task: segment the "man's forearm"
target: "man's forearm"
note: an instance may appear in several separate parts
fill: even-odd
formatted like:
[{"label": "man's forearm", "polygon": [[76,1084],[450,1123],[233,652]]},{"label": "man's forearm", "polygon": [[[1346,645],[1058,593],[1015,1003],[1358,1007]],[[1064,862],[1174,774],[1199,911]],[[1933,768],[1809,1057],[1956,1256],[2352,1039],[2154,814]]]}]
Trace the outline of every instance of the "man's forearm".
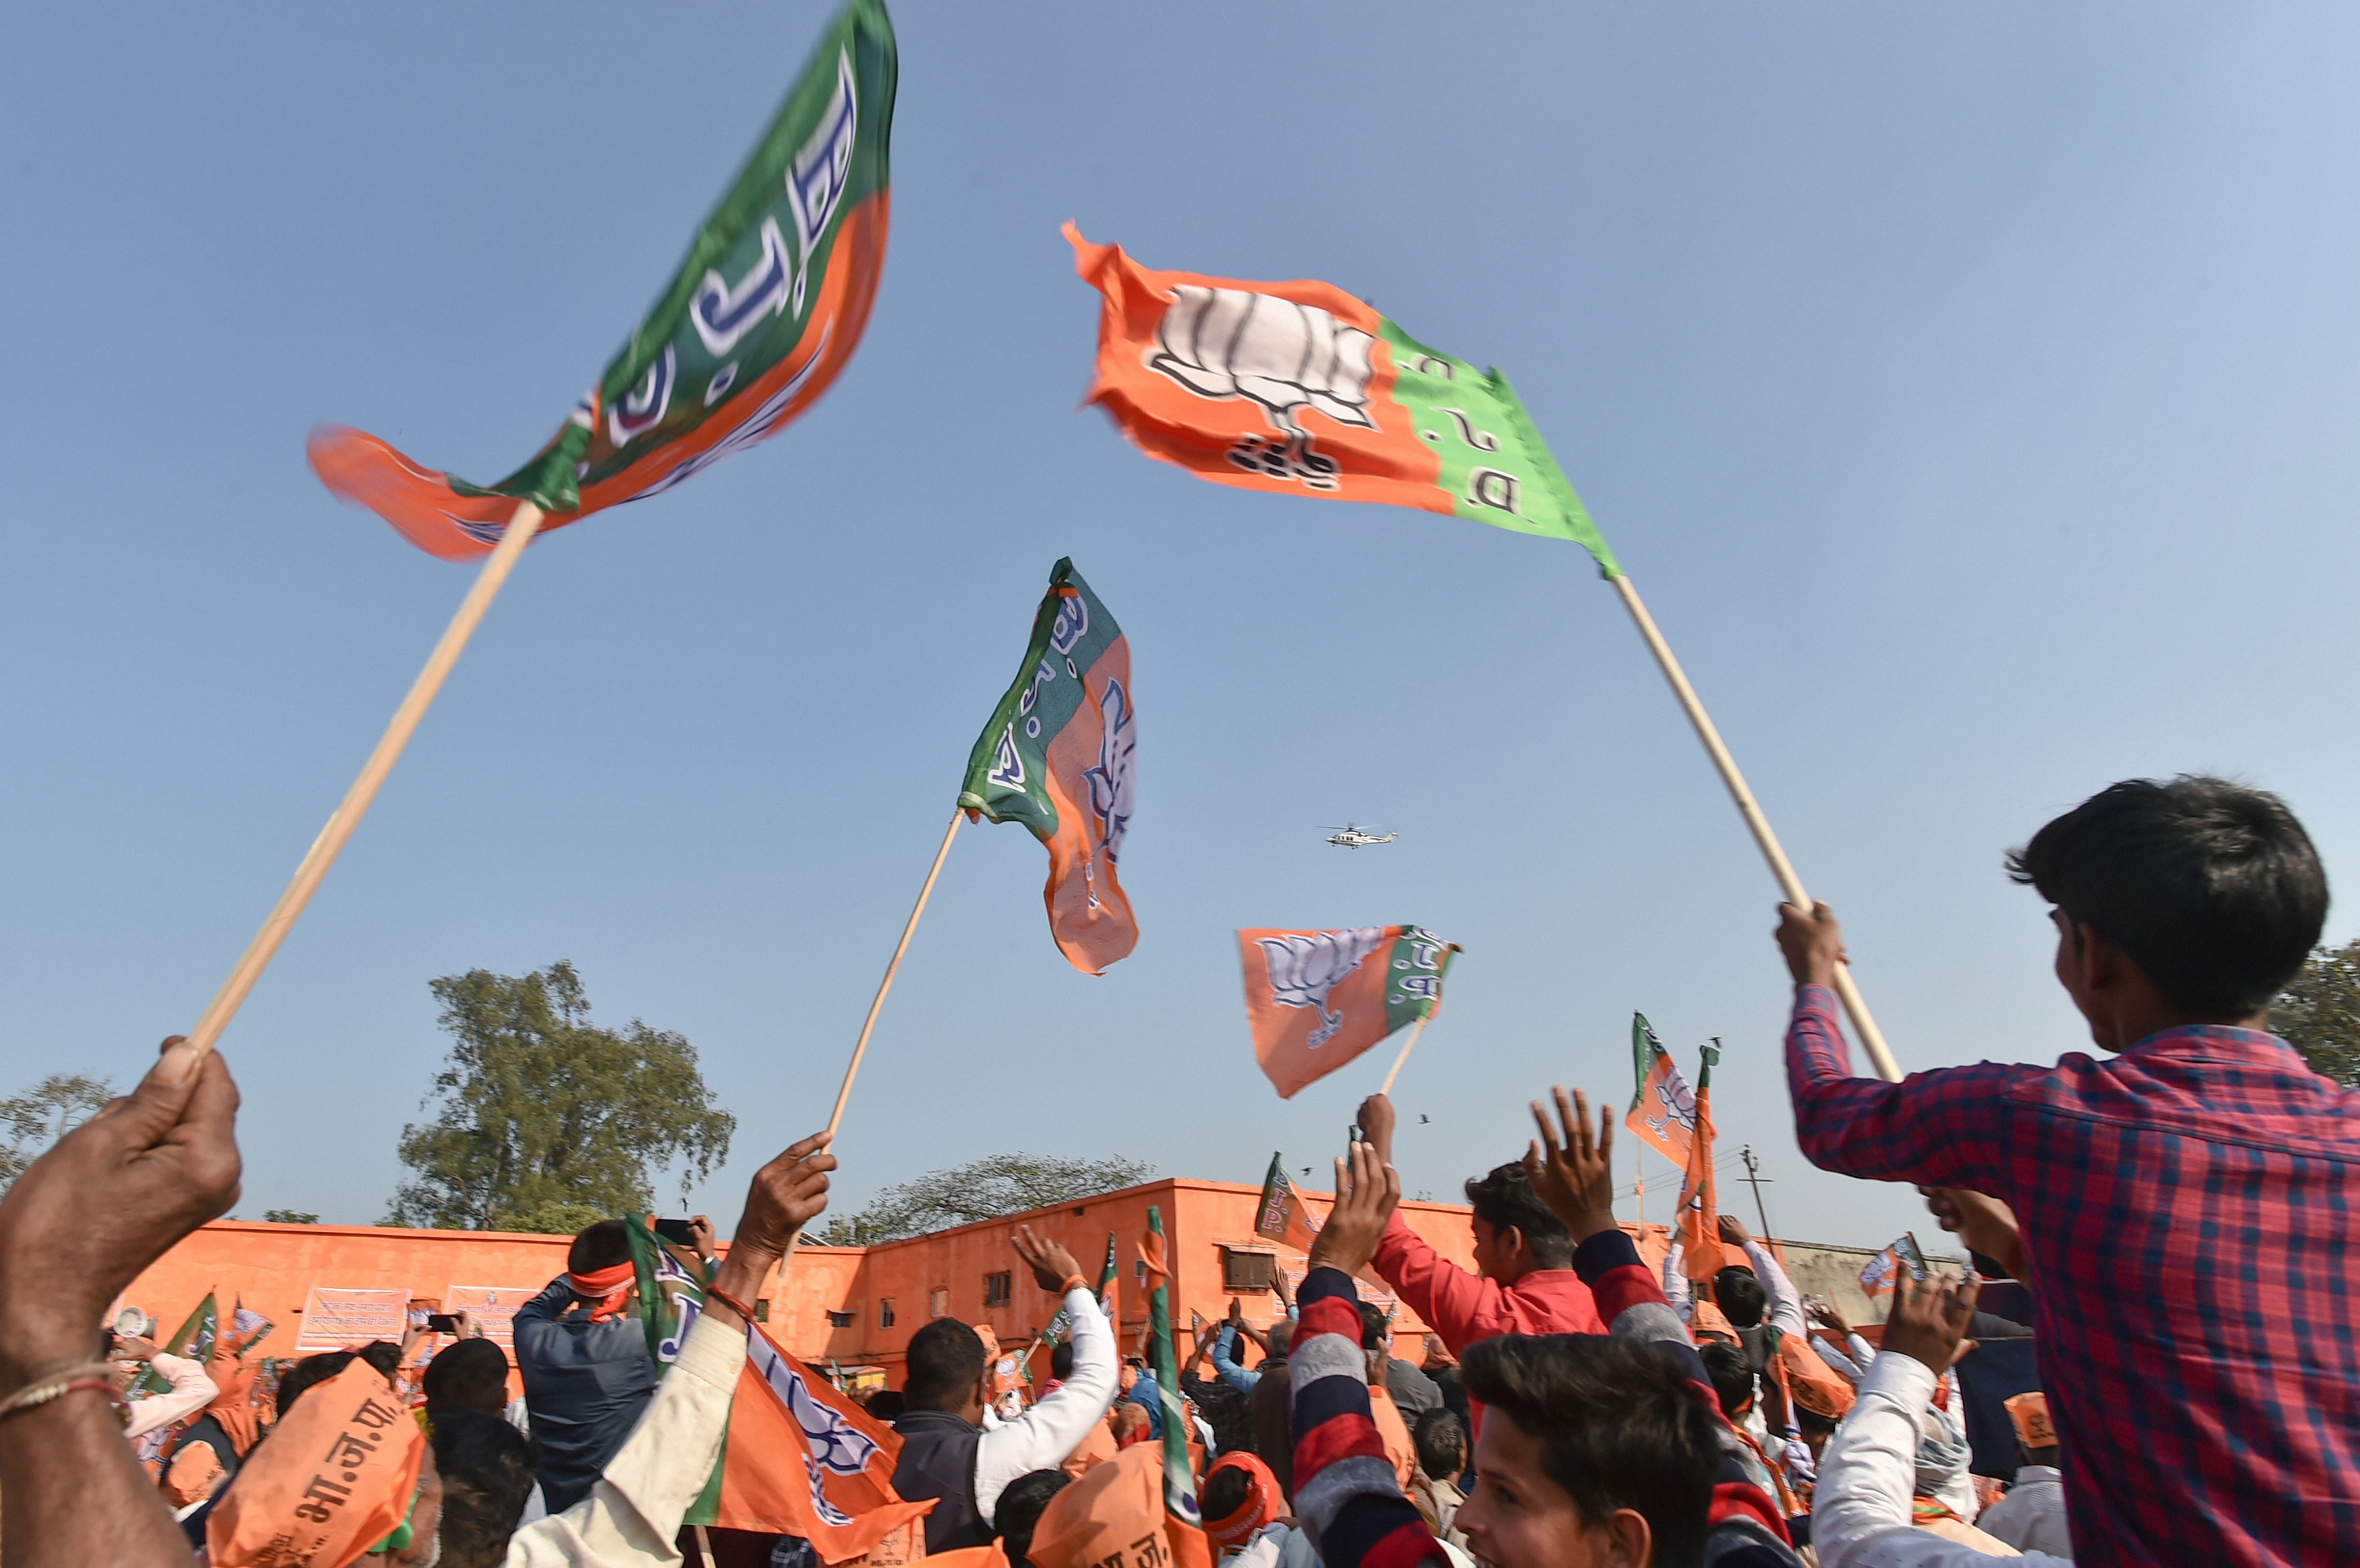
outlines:
[{"label": "man's forearm", "polygon": [[133,1456],[113,1406],[100,1392],[79,1392],[0,1419],[0,1491],[6,1500],[0,1511],[0,1559],[13,1568],[188,1568],[191,1548],[155,1486]]}]

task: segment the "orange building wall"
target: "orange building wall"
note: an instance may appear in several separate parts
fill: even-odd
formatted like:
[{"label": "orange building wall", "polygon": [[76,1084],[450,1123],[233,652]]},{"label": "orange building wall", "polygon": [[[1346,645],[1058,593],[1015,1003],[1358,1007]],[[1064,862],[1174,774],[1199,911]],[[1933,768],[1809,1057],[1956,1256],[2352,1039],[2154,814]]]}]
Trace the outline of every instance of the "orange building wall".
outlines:
[{"label": "orange building wall", "polygon": [[[1125,1351],[1149,1315],[1136,1265],[1150,1203],[1161,1209],[1173,1259],[1173,1313],[1181,1357],[1194,1349],[1186,1334],[1191,1309],[1211,1321],[1227,1314],[1220,1248],[1227,1246],[1270,1251],[1291,1279],[1301,1278],[1304,1256],[1253,1233],[1259,1186],[1172,1178],[1065,1205],[867,1248],[800,1247],[783,1283],[775,1272],[766,1287],[769,1332],[806,1361],[882,1367],[897,1386],[909,1337],[928,1321],[930,1291],[947,1290],[947,1315],[991,1327],[1005,1346],[1022,1347],[1046,1325],[1059,1303],[1035,1285],[1011,1246],[1019,1224],[1066,1246],[1095,1281],[1112,1230],[1121,1269],[1120,1327]],[[290,1356],[310,1288],[399,1288],[439,1303],[451,1285],[541,1287],[563,1270],[568,1236],[224,1221],[202,1226],[138,1278],[124,1299],[153,1312],[169,1334],[210,1290],[271,1317],[279,1325],[262,1353]],[[1446,1258],[1471,1269],[1471,1242],[1465,1205],[1404,1202],[1401,1216]],[[1274,1295],[1259,1291],[1241,1298],[1248,1321],[1263,1327],[1283,1314]],[[1415,1337],[1427,1327],[1404,1305],[1394,1317],[1399,1353],[1415,1360]],[[985,1307],[986,1276],[1011,1273],[1011,1301]],[[1666,1245],[1661,1227],[1650,1227],[1640,1242],[1650,1265],[1659,1265]],[[880,1307],[892,1301],[897,1322],[881,1324]],[[851,1313],[848,1326],[834,1326],[829,1312]],[[1383,1292],[1364,1292],[1381,1306],[1392,1304]]]}]

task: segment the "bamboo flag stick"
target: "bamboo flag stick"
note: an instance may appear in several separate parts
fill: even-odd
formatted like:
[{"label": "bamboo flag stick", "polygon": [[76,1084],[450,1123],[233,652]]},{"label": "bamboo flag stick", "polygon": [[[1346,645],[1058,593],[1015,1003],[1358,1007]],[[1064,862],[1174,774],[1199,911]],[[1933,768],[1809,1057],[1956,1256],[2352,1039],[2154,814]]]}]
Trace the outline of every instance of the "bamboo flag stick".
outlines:
[{"label": "bamboo flag stick", "polygon": [[351,787],[307,853],[287,887],[187,1039],[201,1054],[212,1049],[272,959],[358,825],[519,557],[544,520],[543,511],[531,502],[520,502],[463,602]]},{"label": "bamboo flag stick", "polygon": [[837,1131],[875,1023],[925,908],[956,833],[965,818],[956,807],[863,1023],[825,1130],[831,1141]]},{"label": "bamboo flag stick", "polygon": [[[1612,579],[1636,626],[1658,663],[1767,862],[1787,901],[1807,912],[1815,908],[1764,814],[1684,672],[1627,575]],[[1879,1075],[1896,1083],[1903,1076],[1846,965],[1837,965],[1833,985]]]},{"label": "bamboo flag stick", "polygon": [[1380,1091],[1381,1094],[1389,1095],[1431,1015],[1427,1014],[1415,1020],[1401,1051],[1392,1067]]}]

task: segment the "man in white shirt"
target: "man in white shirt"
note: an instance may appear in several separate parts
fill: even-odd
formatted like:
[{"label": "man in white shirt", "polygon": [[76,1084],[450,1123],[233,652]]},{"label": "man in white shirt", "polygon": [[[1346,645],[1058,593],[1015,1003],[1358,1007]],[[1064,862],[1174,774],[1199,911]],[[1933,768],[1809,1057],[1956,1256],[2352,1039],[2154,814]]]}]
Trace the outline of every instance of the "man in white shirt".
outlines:
[{"label": "man in white shirt", "polygon": [[1062,1246],[1035,1237],[1029,1226],[1020,1226],[1012,1244],[1042,1289],[1062,1294],[1074,1355],[1072,1376],[1023,1414],[987,1432],[980,1429],[987,1399],[988,1361],[980,1337],[956,1318],[937,1319],[916,1332],[907,1349],[906,1411],[894,1424],[904,1442],[892,1485],[904,1500],[938,1499],[924,1524],[928,1554],[989,1544],[999,1496],[1011,1481],[1031,1471],[1057,1468],[1105,1415],[1117,1393],[1117,1362],[1113,1334],[1073,1256]]},{"label": "man in white shirt", "polygon": [[126,1388],[142,1375],[144,1363],[169,1384],[163,1394],[129,1399],[125,1437],[137,1438],[202,1410],[216,1398],[220,1390],[201,1362],[171,1355],[143,1338],[116,1336],[117,1384]]},{"label": "man in white shirt", "polygon": [[1900,1279],[1881,1348],[1863,1380],[1857,1403],[1821,1454],[1811,1520],[1811,1541],[1822,1568],[1959,1568],[2005,1562],[2053,1568],[2070,1560],[2036,1550],[2015,1557],[2008,1547],[1971,1526],[1960,1525],[1948,1536],[1915,1527],[1913,1507],[1921,1438],[1918,1416],[1927,1407],[1940,1371],[1950,1367],[1972,1315],[1976,1281],[1937,1277],[1922,1284]]},{"label": "man in white shirt", "polygon": [[2004,1403],[2016,1430],[2022,1463],[2009,1491],[1977,1520],[1978,1527],[2000,1541],[2021,1551],[2039,1551],[2070,1557],[2070,1552],[2058,1440],[2049,1417],[2046,1395],[2037,1390],[2010,1397]]}]

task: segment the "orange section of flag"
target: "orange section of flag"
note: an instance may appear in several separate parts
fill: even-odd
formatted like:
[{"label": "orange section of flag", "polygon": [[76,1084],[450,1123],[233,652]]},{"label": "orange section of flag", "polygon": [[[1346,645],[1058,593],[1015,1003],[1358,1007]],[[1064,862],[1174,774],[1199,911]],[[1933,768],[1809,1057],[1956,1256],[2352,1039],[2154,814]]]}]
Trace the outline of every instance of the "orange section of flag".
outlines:
[{"label": "orange section of flag", "polygon": [[1708,1077],[1696,1090],[1696,1124],[1681,1192],[1679,1215],[1686,1272],[1691,1280],[1709,1279],[1732,1261],[1720,1237],[1713,1157],[1714,1129],[1710,1114],[1710,1094]]},{"label": "orange section of flag", "polygon": [[1218,483],[1278,493],[1304,493],[1452,513],[1452,496],[1440,484],[1441,460],[1393,395],[1399,375],[1379,311],[1338,287],[1315,280],[1256,282],[1142,267],[1116,245],[1092,245],[1068,222],[1063,232],[1075,249],[1076,272],[1103,296],[1095,384],[1089,395],[1143,452]]},{"label": "orange section of flag", "polygon": [[1363,1054],[1391,1033],[1385,994],[1386,961],[1404,927],[1387,926],[1318,931],[1255,929],[1238,931],[1250,1023],[1259,1064],[1284,1098]]},{"label": "orange section of flag", "polygon": [[306,1391],[248,1460],[209,1516],[206,1526],[210,1562],[221,1568],[271,1568],[283,1563],[348,1564],[401,1524],[410,1507],[428,1444],[423,1432],[386,1378],[356,1357],[341,1373]]},{"label": "orange section of flag", "polygon": [[1053,737],[1046,750],[1043,786],[1057,812],[1056,833],[1046,843],[1051,866],[1043,893],[1052,933],[1060,950],[1076,967],[1094,976],[1132,952],[1139,936],[1136,918],[1117,877],[1115,852],[1131,812],[1136,726],[1128,638],[1118,637],[1088,669],[1082,681],[1084,708]]},{"label": "orange section of flag", "polygon": [[1674,1163],[1685,1169],[1690,1157],[1694,1136],[1682,1115],[1693,1115],[1694,1101],[1666,1053],[1655,1055],[1641,1088],[1639,1099],[1626,1116],[1626,1128]]},{"label": "orange section of flag", "polygon": [[905,1523],[932,1510],[933,1501],[904,1502],[890,1486],[901,1443],[898,1435],[787,1353],[758,1327],[748,1329],[748,1356],[732,1399],[721,1490],[714,1523],[724,1528],[797,1535],[811,1541],[824,1562],[837,1563],[861,1556]]}]

